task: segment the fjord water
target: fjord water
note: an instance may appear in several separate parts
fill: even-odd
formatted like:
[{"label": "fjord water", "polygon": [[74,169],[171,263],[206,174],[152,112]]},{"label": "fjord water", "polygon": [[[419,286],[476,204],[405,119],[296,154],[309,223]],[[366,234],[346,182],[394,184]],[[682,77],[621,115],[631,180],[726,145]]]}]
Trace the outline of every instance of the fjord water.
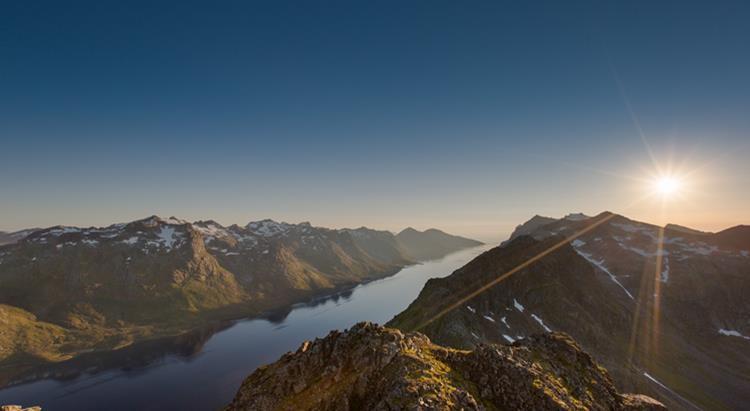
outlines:
[{"label": "fjord water", "polygon": [[295,350],[302,341],[325,336],[330,330],[347,328],[360,321],[371,321],[383,324],[402,311],[414,300],[428,279],[447,276],[490,247],[481,246],[451,254],[443,258],[404,268],[393,276],[359,286],[345,293],[292,307],[288,310],[262,319],[241,320],[218,332],[206,331],[194,337],[169,342],[160,354],[159,347],[149,345],[142,354],[151,361],[148,365],[127,369],[117,368],[79,376],[74,379],[63,381],[48,379],[0,390],[0,404],[39,405],[48,410],[92,410],[96,409],[121,410],[178,410],[216,410],[228,403],[245,377],[259,366],[276,360],[285,352]]}]

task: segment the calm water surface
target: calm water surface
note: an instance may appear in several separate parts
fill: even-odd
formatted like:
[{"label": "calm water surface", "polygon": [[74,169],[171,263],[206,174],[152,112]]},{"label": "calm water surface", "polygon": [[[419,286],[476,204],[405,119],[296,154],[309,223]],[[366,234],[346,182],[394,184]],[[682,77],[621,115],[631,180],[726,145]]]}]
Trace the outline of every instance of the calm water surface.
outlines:
[{"label": "calm water surface", "polygon": [[259,366],[274,361],[285,352],[295,350],[302,341],[325,336],[331,329],[345,329],[360,321],[386,322],[407,307],[416,297],[428,278],[445,277],[490,247],[482,246],[452,254],[441,259],[405,268],[394,276],[359,286],[342,295],[292,307],[290,311],[284,312],[267,319],[255,319],[239,321],[219,332],[208,331],[193,337],[169,342],[160,354],[158,347],[146,347],[152,352],[144,353],[150,364],[128,369],[119,368],[80,376],[74,379],[63,381],[48,379],[0,390],[0,404],[40,405],[46,410],[56,411],[75,410],[216,410],[229,402],[244,378]]}]

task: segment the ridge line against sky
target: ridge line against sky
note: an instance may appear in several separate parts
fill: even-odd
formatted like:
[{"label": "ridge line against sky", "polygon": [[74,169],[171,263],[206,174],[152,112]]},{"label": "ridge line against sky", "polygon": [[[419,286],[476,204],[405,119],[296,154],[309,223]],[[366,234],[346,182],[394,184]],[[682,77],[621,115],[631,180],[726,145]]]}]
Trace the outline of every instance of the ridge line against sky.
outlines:
[{"label": "ridge line against sky", "polygon": [[[4,61],[0,76],[0,228],[10,230],[59,224],[87,226],[157,214],[243,222],[248,215],[337,227],[362,225],[385,229],[438,227],[447,232],[482,239],[501,237],[534,214],[561,216],[569,212],[610,210],[638,220],[662,224],[671,222],[711,232],[750,221],[750,182],[750,100],[750,5],[740,1],[659,3],[644,1],[593,1],[522,4],[433,2],[224,2],[219,5],[194,0],[173,4],[39,1],[0,5],[0,53]],[[657,168],[686,176],[684,195],[666,202],[646,200],[630,206],[648,190],[645,182]]]},{"label": "ridge line against sky", "polygon": [[[408,228],[415,229],[422,232],[431,229],[436,229],[452,235],[467,236],[459,233],[450,232],[438,227],[423,227],[405,226],[399,229],[392,229],[375,227],[363,225],[355,226],[328,226],[316,224],[306,220],[294,222],[270,218],[250,219],[243,223],[233,222],[226,223],[213,219],[208,218],[200,219],[184,219],[177,216],[166,217],[154,214],[149,216],[125,221],[119,221],[96,225],[87,224],[79,225],[56,224],[52,226],[39,226],[34,228],[41,229],[45,229],[57,226],[71,226],[83,228],[104,228],[116,224],[126,224],[155,216],[164,219],[174,218],[192,224],[202,221],[214,221],[226,228],[235,224],[243,228],[249,223],[266,220],[271,220],[278,223],[294,225],[308,223],[315,227],[340,230],[364,228],[380,231],[388,231],[395,235]],[[506,240],[513,230],[510,231],[499,231],[492,233],[484,238],[477,238],[475,239],[486,241],[493,241]],[[747,224],[738,224],[725,227],[712,231],[703,231],[707,233],[717,232],[734,227],[738,225],[749,225]],[[570,214],[581,214],[593,217],[609,211],[605,210],[600,212],[591,214],[581,213],[567,213]],[[519,221],[513,224],[513,229],[531,219],[530,215],[527,220]],[[541,216],[557,219],[564,219],[567,215],[561,216]],[[659,224],[648,221],[636,220],[643,223],[655,225]],[[0,232],[10,232],[23,230],[4,230],[0,229]],[[616,215],[622,215],[627,218],[629,216],[617,213],[613,213]],[[676,223],[666,223],[660,225],[663,226]],[[694,227],[682,226],[689,229],[695,229]],[[33,227],[25,227],[28,229]]]}]

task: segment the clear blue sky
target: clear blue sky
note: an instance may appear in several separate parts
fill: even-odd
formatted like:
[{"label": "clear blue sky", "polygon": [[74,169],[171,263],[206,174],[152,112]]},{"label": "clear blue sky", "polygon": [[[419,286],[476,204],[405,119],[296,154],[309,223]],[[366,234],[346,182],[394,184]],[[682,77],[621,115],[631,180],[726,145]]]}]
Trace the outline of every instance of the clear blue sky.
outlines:
[{"label": "clear blue sky", "polygon": [[[370,226],[389,229],[432,226],[485,238],[500,236],[533,214],[561,215],[575,210],[595,213],[607,208],[650,221],[662,219],[709,229],[750,221],[750,166],[750,6],[745,2],[592,1],[588,2],[327,1],[121,2],[5,1],[0,9],[0,230],[57,224],[100,225],[156,214],[237,224],[264,217],[329,226]],[[699,167],[703,185],[695,184],[689,198],[656,217],[653,204],[628,205],[634,196],[631,179],[653,166],[633,119],[637,120],[658,162],[677,161],[689,169]]]}]

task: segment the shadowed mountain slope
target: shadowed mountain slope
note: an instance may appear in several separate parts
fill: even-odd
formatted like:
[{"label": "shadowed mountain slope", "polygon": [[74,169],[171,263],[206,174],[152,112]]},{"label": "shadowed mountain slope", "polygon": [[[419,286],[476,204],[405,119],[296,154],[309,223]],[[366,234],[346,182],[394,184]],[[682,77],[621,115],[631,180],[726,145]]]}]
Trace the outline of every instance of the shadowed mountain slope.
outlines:
[{"label": "shadowed mountain slope", "polygon": [[[609,213],[589,218],[565,218],[533,227],[501,246],[487,251],[448,277],[428,281],[416,301],[388,324],[406,331],[419,329],[437,343],[467,349],[488,342],[512,342],[543,331],[562,331],[569,334],[609,370],[620,389],[650,393],[671,406],[680,409],[737,409],[750,402],[750,299],[750,253],[743,245],[748,238],[742,229],[732,230],[732,248],[714,235],[662,228]],[[475,296],[475,291],[510,272],[510,276]],[[452,307],[450,311],[439,317],[440,312]]]}]

